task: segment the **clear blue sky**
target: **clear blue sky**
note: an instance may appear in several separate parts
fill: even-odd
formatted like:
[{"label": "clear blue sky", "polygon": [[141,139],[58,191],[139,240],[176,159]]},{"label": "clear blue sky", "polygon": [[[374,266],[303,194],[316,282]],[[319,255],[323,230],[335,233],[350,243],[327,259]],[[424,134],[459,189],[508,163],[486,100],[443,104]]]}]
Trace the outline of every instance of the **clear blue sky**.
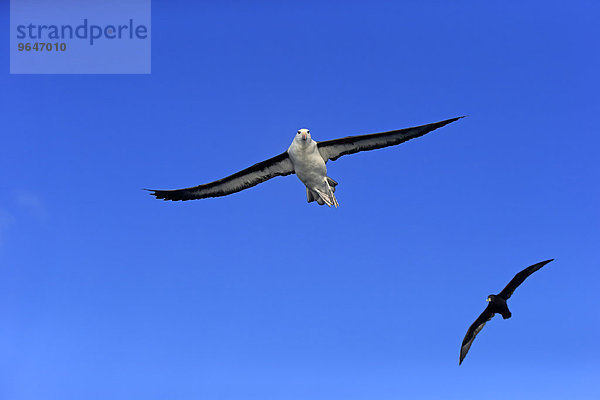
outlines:
[{"label": "clear blue sky", "polygon": [[[391,2],[235,2],[154,1],[152,12],[152,75],[8,75],[8,39],[0,41],[0,100],[2,140],[0,150],[0,398],[9,400],[152,399],[290,400],[453,399],[599,399],[600,319],[598,304],[600,223],[598,146],[600,5],[596,2]],[[316,140],[396,129],[466,114],[470,117],[401,146],[345,157],[328,165],[330,175],[338,181],[339,210],[306,203],[304,187],[294,176],[279,178],[226,198],[177,203],[159,202],[140,189],[186,187],[217,179],[286,150],[299,127],[308,127]],[[485,306],[485,297],[502,289],[518,270],[549,257],[557,259],[529,279],[511,299],[512,320],[493,319],[478,337],[462,367],[458,366],[459,347],[467,328]],[[1,4],[2,23],[8,25],[8,1]]]}]

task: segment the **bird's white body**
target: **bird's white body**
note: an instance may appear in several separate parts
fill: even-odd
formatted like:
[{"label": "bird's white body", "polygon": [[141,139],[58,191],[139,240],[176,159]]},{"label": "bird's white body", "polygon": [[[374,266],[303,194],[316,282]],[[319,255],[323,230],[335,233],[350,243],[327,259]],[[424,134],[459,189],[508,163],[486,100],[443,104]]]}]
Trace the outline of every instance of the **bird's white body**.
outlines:
[{"label": "bird's white body", "polygon": [[327,171],[325,163],[318,150],[316,143],[313,141],[301,143],[295,140],[294,140],[288,149],[288,153],[294,166],[295,173],[298,177],[307,187],[312,188],[318,187],[322,183],[323,183],[327,174]]},{"label": "bird's white body", "polygon": [[293,164],[295,173],[307,189],[307,198],[309,202],[315,200],[320,204],[326,203],[329,206],[333,205],[337,207],[338,203],[333,193],[335,189],[336,182],[327,177],[327,170],[325,162],[317,147],[317,143],[311,139],[307,130],[302,129],[294,139],[287,152]]}]

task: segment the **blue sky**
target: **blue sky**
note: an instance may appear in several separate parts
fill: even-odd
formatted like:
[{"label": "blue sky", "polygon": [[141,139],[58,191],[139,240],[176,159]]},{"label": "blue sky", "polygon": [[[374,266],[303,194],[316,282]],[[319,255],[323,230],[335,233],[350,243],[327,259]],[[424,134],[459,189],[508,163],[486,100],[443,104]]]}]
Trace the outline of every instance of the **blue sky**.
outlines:
[{"label": "blue sky", "polygon": [[[594,2],[369,2],[228,2],[154,1],[152,7],[152,75],[8,75],[8,40],[0,41],[2,133],[0,158],[0,397],[13,400],[41,399],[379,399],[498,398],[527,399],[599,398],[600,316],[597,311],[599,220],[598,109],[598,4]],[[276,179],[228,197],[181,203],[160,202],[140,189],[186,187],[217,179],[286,150],[298,128],[309,127],[315,141],[429,123],[466,114],[467,118],[398,147],[344,157],[328,165],[329,175],[338,181],[339,210],[306,203],[304,186],[293,176]],[[556,258],[526,282],[511,299],[512,320],[492,319],[477,338],[461,368],[458,364],[459,347],[467,328],[485,306],[485,296],[500,291],[519,269],[548,258]],[[8,27],[8,2],[0,10]]]}]

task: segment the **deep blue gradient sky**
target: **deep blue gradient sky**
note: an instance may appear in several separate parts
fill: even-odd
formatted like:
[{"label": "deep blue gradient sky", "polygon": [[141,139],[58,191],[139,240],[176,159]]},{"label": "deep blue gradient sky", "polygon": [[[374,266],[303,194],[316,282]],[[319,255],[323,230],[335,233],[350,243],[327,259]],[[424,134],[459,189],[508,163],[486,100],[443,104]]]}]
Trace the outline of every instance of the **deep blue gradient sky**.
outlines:
[{"label": "deep blue gradient sky", "polygon": [[[10,400],[85,399],[359,400],[413,398],[599,399],[600,317],[598,308],[600,222],[598,146],[599,3],[595,2],[398,2],[240,2],[153,1],[152,18],[152,75],[8,75],[8,39],[0,41],[0,100],[2,140],[0,150],[0,398]],[[339,210],[306,203],[304,186],[291,175],[224,198],[178,203],[159,202],[140,189],[186,187],[217,179],[286,150],[298,128],[309,127],[315,141],[388,130],[438,121],[467,113],[469,117],[401,146],[344,157],[328,165],[330,175],[338,181]],[[526,282],[511,299],[512,320],[493,319],[478,337],[462,367],[458,366],[459,347],[467,328],[485,306],[485,296],[500,291],[519,269],[548,258],[556,259]],[[2,22],[8,26],[8,2],[1,3]]]}]

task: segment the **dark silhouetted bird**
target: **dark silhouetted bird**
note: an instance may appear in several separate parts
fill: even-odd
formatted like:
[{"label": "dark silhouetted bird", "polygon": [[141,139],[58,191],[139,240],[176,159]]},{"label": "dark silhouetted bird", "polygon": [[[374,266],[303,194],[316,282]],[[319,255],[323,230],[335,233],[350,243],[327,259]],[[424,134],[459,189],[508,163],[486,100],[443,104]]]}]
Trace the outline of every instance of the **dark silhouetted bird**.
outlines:
[{"label": "dark silhouetted bird", "polygon": [[497,313],[501,314],[504,319],[508,319],[512,315],[507,306],[507,301],[519,285],[523,283],[525,279],[548,263],[554,260],[550,259],[530,266],[515,275],[513,279],[508,284],[498,295],[489,295],[486,300],[489,303],[487,307],[469,328],[463,340],[460,353],[459,365],[461,364],[470,348],[476,336],[490,319]]}]

